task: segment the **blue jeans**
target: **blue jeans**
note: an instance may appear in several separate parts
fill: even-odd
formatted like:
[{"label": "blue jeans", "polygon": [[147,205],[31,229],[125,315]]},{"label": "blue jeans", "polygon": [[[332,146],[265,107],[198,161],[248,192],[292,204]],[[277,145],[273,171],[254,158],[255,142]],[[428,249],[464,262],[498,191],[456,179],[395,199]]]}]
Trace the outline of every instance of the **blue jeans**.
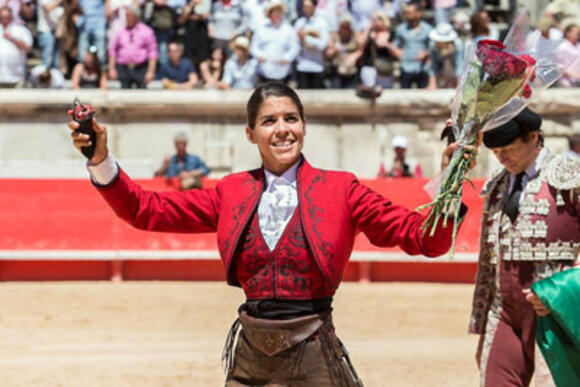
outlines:
[{"label": "blue jeans", "polygon": [[116,69],[118,73],[119,80],[123,89],[129,89],[134,86],[137,88],[142,89],[146,88],[145,77],[148,66],[148,62],[144,62],[143,64],[137,65],[127,65],[116,63]]},{"label": "blue jeans", "polygon": [[78,47],[79,55],[78,60],[82,62],[84,59],[84,57],[89,48],[91,42],[97,49],[97,55],[99,59],[100,65],[106,67],[107,63],[106,60],[106,28],[104,25],[99,27],[88,27],[86,26],[79,31]]},{"label": "blue jeans", "polygon": [[38,41],[39,47],[41,51],[42,63],[46,68],[53,68],[58,69],[60,60],[59,49],[59,41],[52,32],[46,32],[38,31]]},{"label": "blue jeans", "polygon": [[159,64],[166,64],[169,62],[168,51],[168,45],[173,38],[174,34],[173,30],[155,30],[155,33],[158,45],[159,59]]}]

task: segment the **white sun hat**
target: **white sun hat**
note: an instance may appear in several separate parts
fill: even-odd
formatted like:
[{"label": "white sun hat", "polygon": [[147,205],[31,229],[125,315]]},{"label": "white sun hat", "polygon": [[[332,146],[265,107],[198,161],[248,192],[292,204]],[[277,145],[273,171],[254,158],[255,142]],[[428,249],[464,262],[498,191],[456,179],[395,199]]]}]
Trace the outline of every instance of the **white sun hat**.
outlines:
[{"label": "white sun hat", "polygon": [[448,23],[439,23],[436,28],[431,30],[429,34],[430,39],[436,42],[443,42],[441,43],[451,42],[455,41],[458,37],[457,33],[454,29],[452,25]]},{"label": "white sun hat", "polygon": [[402,148],[406,149],[408,146],[408,142],[407,138],[401,135],[398,135],[394,137],[392,141],[392,147],[395,148]]}]

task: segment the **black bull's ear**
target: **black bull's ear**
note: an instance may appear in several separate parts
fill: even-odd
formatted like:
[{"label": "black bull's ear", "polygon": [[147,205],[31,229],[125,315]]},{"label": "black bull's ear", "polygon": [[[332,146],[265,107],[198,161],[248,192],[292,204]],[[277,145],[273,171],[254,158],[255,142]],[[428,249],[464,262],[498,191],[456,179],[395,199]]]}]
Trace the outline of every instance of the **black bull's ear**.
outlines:
[{"label": "black bull's ear", "polygon": [[448,145],[456,141],[455,135],[454,134],[453,129],[451,125],[447,125],[443,130],[440,137],[441,140],[447,139],[447,143]]}]

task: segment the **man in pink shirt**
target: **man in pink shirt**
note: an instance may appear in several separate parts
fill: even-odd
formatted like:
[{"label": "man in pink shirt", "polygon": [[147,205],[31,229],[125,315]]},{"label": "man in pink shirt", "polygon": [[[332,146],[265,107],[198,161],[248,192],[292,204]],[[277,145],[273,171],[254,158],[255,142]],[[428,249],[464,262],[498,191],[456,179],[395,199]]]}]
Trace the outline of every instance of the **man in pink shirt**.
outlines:
[{"label": "man in pink shirt", "polygon": [[157,59],[158,58],[157,43],[154,32],[151,28],[143,23],[139,22],[138,15],[138,10],[131,8],[127,8],[126,13],[126,27],[117,30],[109,46],[109,75],[110,79],[118,79],[121,83],[122,88],[131,88],[134,83],[137,88],[145,88],[148,83],[154,79]]}]

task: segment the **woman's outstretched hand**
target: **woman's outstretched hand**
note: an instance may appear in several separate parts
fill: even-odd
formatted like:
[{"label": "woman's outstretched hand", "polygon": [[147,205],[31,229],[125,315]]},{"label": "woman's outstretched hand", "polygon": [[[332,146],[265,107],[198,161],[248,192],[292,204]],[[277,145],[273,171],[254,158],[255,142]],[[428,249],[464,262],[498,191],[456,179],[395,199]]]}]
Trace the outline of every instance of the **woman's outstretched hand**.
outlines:
[{"label": "woman's outstretched hand", "polygon": [[[97,120],[93,117],[92,123],[92,127],[95,132],[96,138],[96,145],[94,154],[90,161],[94,164],[98,164],[104,160],[108,156],[107,139],[107,131],[106,127],[98,124]],[[80,125],[76,121],[72,120],[68,122],[68,127],[71,131],[71,137],[73,141],[73,144],[80,153],[82,147],[87,147],[91,145],[90,139],[89,135],[76,131]],[[72,109],[67,112],[72,119],[73,116],[73,111]]]},{"label": "woman's outstretched hand", "polygon": [[[453,153],[459,144],[459,141],[456,141],[449,144],[445,149],[442,155],[441,166],[442,172],[449,164]],[[469,159],[473,153],[476,156],[476,155],[483,138],[483,133],[479,132],[477,136],[477,140],[475,145],[467,145],[464,147],[465,151],[464,158]],[[473,157],[473,158],[469,165],[469,170],[472,170],[476,165],[476,157]],[[446,128],[451,126],[451,120],[446,121]]]}]

